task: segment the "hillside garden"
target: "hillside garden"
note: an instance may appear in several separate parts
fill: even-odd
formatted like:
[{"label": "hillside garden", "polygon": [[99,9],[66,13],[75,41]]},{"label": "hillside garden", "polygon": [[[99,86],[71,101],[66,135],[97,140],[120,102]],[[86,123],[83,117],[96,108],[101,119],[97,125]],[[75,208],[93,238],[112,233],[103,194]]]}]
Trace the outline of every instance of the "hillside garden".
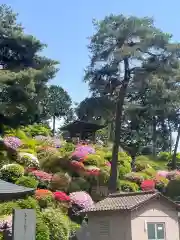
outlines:
[{"label": "hillside garden", "polygon": [[[36,239],[68,239],[74,236],[75,232],[80,226],[85,216],[82,215],[78,212],[104,197],[101,193],[93,190],[99,187],[107,187],[110,175],[112,153],[108,146],[90,145],[83,143],[76,145],[69,143],[59,138],[51,137],[50,130],[46,126],[36,125],[15,130],[11,129],[6,130],[1,140],[0,179],[22,186],[36,189],[33,197],[28,197],[24,199],[16,201],[6,202],[0,204],[0,214],[1,218],[0,225],[2,233],[4,228],[11,230],[12,218],[11,216],[13,208],[32,208],[36,209],[37,215],[37,228]],[[118,188],[122,191],[146,191],[156,189],[160,191],[173,199],[178,200],[180,185],[180,171],[168,171],[168,164],[171,159],[171,155],[167,152],[159,153],[157,157],[139,155],[136,159],[134,173],[131,169],[131,158],[126,152],[119,152],[118,157]],[[34,135],[34,133],[41,133],[41,135]],[[179,154],[176,159],[180,161]]]},{"label": "hillside garden", "polygon": [[[180,44],[174,41],[172,35],[164,32],[155,25],[153,18],[118,15],[111,14],[100,20],[93,20],[94,33],[89,39],[88,49],[90,58],[89,64],[85,71],[84,80],[89,86],[89,96],[80,102],[74,104],[69,93],[60,86],[50,84],[59,70],[59,62],[43,55],[44,51],[47,46],[34,36],[26,34],[22,25],[18,20],[18,16],[8,5],[0,5],[0,73],[0,179],[22,186],[36,189],[33,196],[13,201],[0,203],[0,239],[5,229],[11,236],[12,224],[12,209],[17,208],[32,208],[36,210],[37,221],[36,228],[36,240],[63,240],[74,239],[75,232],[87,218],[79,213],[83,209],[106,196],[107,192],[126,191],[144,191],[156,189],[174,200],[178,201],[180,194],[180,154],[178,148],[180,137],[180,60]],[[57,130],[56,121],[63,120],[66,124],[76,119],[107,126],[96,133],[98,140],[102,140],[104,144],[93,144],[82,142],[77,145],[64,140],[62,132]],[[177,132],[177,137],[173,139],[173,132]],[[53,124],[53,130],[49,126],[49,122]],[[73,60],[78,60],[76,55]]]}]

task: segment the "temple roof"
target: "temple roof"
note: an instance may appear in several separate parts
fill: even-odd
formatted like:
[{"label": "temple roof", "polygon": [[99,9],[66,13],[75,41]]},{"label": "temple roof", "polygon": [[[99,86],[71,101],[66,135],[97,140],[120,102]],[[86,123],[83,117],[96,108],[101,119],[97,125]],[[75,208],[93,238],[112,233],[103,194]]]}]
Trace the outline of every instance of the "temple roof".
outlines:
[{"label": "temple roof", "polygon": [[96,131],[105,127],[104,125],[100,125],[93,123],[82,121],[77,120],[73,122],[62,127],[61,130],[63,131],[76,132],[78,133],[83,131],[87,132],[91,132]]},{"label": "temple roof", "polygon": [[33,188],[28,188],[7,182],[0,179],[0,200],[4,200],[8,198],[8,199],[11,198],[18,197],[30,194],[33,194],[34,190]]}]

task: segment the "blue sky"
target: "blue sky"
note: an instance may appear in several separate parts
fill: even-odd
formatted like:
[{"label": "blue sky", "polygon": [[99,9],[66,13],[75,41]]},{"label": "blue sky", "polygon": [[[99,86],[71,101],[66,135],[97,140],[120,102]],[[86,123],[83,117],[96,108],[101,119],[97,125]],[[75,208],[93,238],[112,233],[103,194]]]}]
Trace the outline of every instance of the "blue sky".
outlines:
[{"label": "blue sky", "polygon": [[22,22],[26,32],[34,35],[48,46],[43,53],[47,56],[60,61],[60,70],[56,77],[52,82],[52,84],[58,84],[65,88],[69,93],[74,101],[78,102],[84,99],[88,94],[88,85],[82,82],[83,79],[84,69],[87,65],[89,60],[87,47],[88,41],[87,37],[93,34],[92,18],[101,19],[109,13],[142,16],[148,16],[152,17],[156,20],[157,26],[161,28],[165,31],[173,34],[175,40],[180,40],[179,21],[180,17],[179,13],[180,5],[180,1],[178,0],[165,1],[161,0],[153,0],[149,1],[141,0],[131,0],[127,1],[115,0],[53,0],[32,0],[28,1],[22,0],[0,0],[0,3],[5,3],[12,6],[13,10],[19,13],[19,21]]},{"label": "blue sky", "polygon": [[79,102],[89,95],[87,84],[83,83],[83,79],[84,69],[87,65],[89,60],[87,47],[88,43],[87,37],[93,34],[92,18],[101,19],[109,13],[152,17],[156,20],[156,25],[166,32],[172,33],[175,41],[180,41],[180,36],[179,23],[180,17],[179,13],[180,5],[180,0],[174,0],[168,1],[160,0],[153,0],[149,1],[143,0],[131,0],[127,1],[115,0],[53,0],[32,0],[28,1],[22,0],[0,0],[0,3],[5,3],[12,6],[13,10],[19,13],[19,20],[23,25],[27,33],[34,35],[49,46],[44,51],[44,55],[60,61],[60,70],[56,77],[51,83],[54,84],[60,85],[68,91],[74,101]]}]

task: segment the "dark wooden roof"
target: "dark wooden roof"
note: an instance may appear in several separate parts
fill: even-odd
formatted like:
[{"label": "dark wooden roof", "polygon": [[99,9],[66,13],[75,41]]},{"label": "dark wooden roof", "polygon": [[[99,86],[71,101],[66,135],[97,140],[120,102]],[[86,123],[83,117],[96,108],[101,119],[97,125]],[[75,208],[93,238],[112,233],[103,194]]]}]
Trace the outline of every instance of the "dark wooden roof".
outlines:
[{"label": "dark wooden roof", "polygon": [[125,193],[119,193],[111,194],[106,198],[103,200],[84,210],[82,212],[88,213],[89,212],[109,211],[118,210],[124,210],[129,211],[127,210],[132,210],[158,197],[160,197],[164,199],[170,203],[174,205],[174,207],[179,208],[178,204],[177,204],[174,202],[163,196],[160,192],[156,191],[147,191],[149,192],[145,192]]},{"label": "dark wooden roof", "polygon": [[105,127],[104,125],[100,125],[93,123],[82,121],[77,120],[73,122],[60,128],[63,131],[76,132],[78,133],[83,131],[88,132],[96,131]]},{"label": "dark wooden roof", "polygon": [[29,195],[34,193],[34,189],[30,188],[28,188],[7,182],[0,179],[0,200],[12,199],[22,197],[26,195]]}]

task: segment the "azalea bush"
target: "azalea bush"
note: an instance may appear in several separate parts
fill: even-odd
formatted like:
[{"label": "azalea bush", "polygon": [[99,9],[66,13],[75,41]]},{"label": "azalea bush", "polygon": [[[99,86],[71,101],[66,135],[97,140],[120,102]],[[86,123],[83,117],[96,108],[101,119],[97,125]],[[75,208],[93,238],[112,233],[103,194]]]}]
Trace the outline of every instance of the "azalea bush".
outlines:
[{"label": "azalea bush", "polygon": [[41,208],[45,208],[49,206],[52,202],[54,198],[54,196],[52,192],[46,189],[37,189],[35,193],[35,197],[37,201],[38,201]]},{"label": "azalea bush", "polygon": [[73,192],[69,194],[71,195],[69,195],[71,203],[77,205],[83,209],[84,208],[91,207],[89,206],[93,205],[93,201],[89,194],[83,191],[79,191],[81,192]]},{"label": "azalea bush", "polygon": [[19,164],[21,164],[26,167],[30,167],[28,168],[34,167],[39,168],[39,162],[36,156],[30,153],[23,152],[19,152],[18,157],[16,160]]},{"label": "azalea bush", "polygon": [[4,138],[4,145],[8,148],[15,150],[21,146],[22,144],[21,140],[19,138],[11,136],[8,136]]},{"label": "azalea bush", "polygon": [[12,235],[12,215],[8,216],[5,216],[1,218],[0,219],[0,232],[1,234],[2,232],[3,236],[11,237]]},{"label": "azalea bush", "polygon": [[8,165],[4,165],[0,170],[0,178],[6,181],[13,182],[15,182],[18,178],[23,176],[24,174],[24,170],[23,166],[22,166],[18,164],[6,164]]},{"label": "azalea bush", "polygon": [[70,197],[65,193],[61,191],[58,191],[53,193],[54,195],[55,200],[59,202],[70,202]]},{"label": "azalea bush", "polygon": [[144,180],[141,184],[141,189],[144,191],[150,191],[155,189],[155,181],[153,180]]},{"label": "azalea bush", "polygon": [[38,170],[33,170],[35,171],[31,171],[30,174],[34,176],[40,181],[50,182],[52,178],[52,174],[50,174],[46,172]]}]

